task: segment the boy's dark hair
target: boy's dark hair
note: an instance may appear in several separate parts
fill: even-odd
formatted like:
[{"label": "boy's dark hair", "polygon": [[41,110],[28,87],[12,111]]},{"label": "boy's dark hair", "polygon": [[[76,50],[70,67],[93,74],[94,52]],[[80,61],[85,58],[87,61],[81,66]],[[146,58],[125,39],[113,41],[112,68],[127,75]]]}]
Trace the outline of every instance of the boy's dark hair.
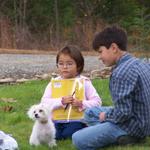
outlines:
[{"label": "boy's dark hair", "polygon": [[58,53],[56,57],[56,64],[58,64],[59,58],[61,54],[66,54],[70,56],[76,63],[77,67],[77,71],[79,75],[83,70],[84,66],[84,59],[80,51],[76,46],[69,45],[64,47],[58,52]]},{"label": "boy's dark hair", "polygon": [[113,25],[113,26],[105,28],[102,32],[99,32],[99,33],[95,35],[95,37],[93,41],[93,49],[98,50],[100,46],[104,46],[108,49],[111,45],[112,43],[116,43],[118,46],[122,51],[126,51],[127,49],[127,35],[125,31],[121,28],[117,26]]}]

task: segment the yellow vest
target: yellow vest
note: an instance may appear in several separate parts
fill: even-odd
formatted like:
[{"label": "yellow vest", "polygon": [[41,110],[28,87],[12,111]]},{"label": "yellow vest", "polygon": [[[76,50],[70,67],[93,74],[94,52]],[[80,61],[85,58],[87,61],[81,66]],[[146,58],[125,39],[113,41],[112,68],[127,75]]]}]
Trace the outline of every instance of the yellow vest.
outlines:
[{"label": "yellow vest", "polygon": [[[60,98],[64,96],[68,96],[73,94],[75,91],[74,97],[77,99],[82,101],[83,100],[85,96],[84,87],[84,79],[78,78],[74,78],[72,79],[53,79],[51,80],[52,98]],[[83,116],[83,112],[80,112],[77,107],[71,107],[71,109],[70,114],[68,119],[69,108],[66,109],[68,110],[64,110],[64,108],[62,107],[59,108],[53,111],[53,120],[68,120],[66,119],[73,120],[77,120],[82,118]],[[69,106],[70,108],[70,105]]]}]

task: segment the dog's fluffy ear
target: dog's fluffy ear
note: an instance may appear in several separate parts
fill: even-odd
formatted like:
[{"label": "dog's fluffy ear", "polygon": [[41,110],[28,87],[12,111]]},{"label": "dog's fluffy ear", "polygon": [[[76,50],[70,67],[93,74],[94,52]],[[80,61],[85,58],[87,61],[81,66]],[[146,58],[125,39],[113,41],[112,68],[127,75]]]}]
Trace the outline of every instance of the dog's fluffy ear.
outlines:
[{"label": "dog's fluffy ear", "polygon": [[39,105],[43,105],[41,106],[43,107],[49,111],[50,114],[52,112],[54,108],[52,104],[46,103],[42,103]]},{"label": "dog's fluffy ear", "polygon": [[31,106],[27,112],[27,114],[31,120],[32,118],[33,120],[34,116],[33,118],[34,114],[35,107],[38,105],[34,105],[32,106]]},{"label": "dog's fluffy ear", "polygon": [[42,103],[40,104],[42,107],[42,109],[43,107],[47,116],[51,117],[52,113],[52,112],[54,108],[51,104],[46,103]]},{"label": "dog's fluffy ear", "polygon": [[50,114],[52,111],[52,107],[51,109],[50,105],[43,103],[40,104],[43,109],[45,110]]}]

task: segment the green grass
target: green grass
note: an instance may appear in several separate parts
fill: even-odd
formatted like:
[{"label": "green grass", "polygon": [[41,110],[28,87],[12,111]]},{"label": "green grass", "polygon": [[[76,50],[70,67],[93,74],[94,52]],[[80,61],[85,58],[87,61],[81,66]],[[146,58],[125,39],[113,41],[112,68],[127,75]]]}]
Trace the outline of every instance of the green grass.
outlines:
[{"label": "green grass", "polygon": [[[28,118],[27,114],[26,114],[29,107],[34,104],[39,103],[42,95],[45,89],[45,88],[49,81],[45,80],[42,81],[35,81],[27,82],[23,84],[9,85],[0,85],[0,98],[12,98],[16,100],[17,102],[12,103],[10,102],[6,102],[0,101],[0,130],[4,131],[4,132],[12,134],[13,136],[17,141],[19,145],[20,150],[47,150],[49,146],[43,145],[36,147],[30,146],[28,142],[29,141],[29,137],[32,129],[33,123],[33,121]],[[111,99],[108,87],[108,80],[102,80],[97,79],[93,80],[93,85],[94,85],[103,101],[103,105],[111,105]],[[133,146],[126,146],[122,147],[118,146],[113,146],[105,148],[102,149],[107,150],[149,150],[150,143],[150,139],[147,139],[146,143]],[[65,141],[61,141],[57,142],[58,146],[55,148],[52,149],[54,150],[75,150],[75,148],[72,144],[71,140],[63,140]],[[14,108],[9,112],[10,111],[7,112],[2,109],[7,106],[11,106]]]}]

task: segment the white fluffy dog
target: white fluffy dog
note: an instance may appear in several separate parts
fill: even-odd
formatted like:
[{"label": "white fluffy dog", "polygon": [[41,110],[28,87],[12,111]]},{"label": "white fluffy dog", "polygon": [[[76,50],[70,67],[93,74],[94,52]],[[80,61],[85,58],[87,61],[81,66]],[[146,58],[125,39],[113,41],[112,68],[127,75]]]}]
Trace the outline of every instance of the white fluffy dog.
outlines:
[{"label": "white fluffy dog", "polygon": [[28,114],[29,118],[33,119],[35,122],[35,123],[33,127],[29,142],[31,144],[29,145],[34,145],[36,146],[42,144],[48,144],[50,148],[51,147],[56,146],[56,142],[55,138],[56,130],[54,126],[54,124],[51,119],[51,115],[52,107],[48,107],[47,105],[43,104],[36,104],[38,105],[34,105],[29,109]]}]

